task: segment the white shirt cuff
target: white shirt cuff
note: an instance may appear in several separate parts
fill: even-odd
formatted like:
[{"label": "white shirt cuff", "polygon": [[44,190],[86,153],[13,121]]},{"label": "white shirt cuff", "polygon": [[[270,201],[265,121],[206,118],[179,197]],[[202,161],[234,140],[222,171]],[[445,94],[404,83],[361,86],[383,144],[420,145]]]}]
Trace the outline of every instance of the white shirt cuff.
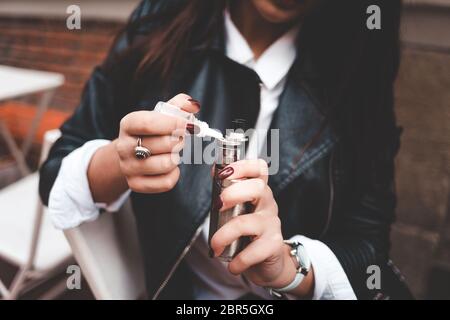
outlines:
[{"label": "white shirt cuff", "polygon": [[315,285],[313,296],[313,300],[355,300],[356,296],[342,267],[335,255],[323,242],[311,239],[304,236],[297,235],[291,238],[291,240],[296,240],[303,244],[310,258],[313,269]]},{"label": "white shirt cuff", "polygon": [[54,226],[59,229],[66,229],[75,227],[86,221],[91,221],[97,219],[101,208],[111,212],[118,211],[130,195],[130,190],[128,190],[120,196],[117,200],[110,204],[100,203],[94,203],[90,189],[87,174],[88,167],[92,157],[98,149],[111,142],[108,140],[99,139],[87,142],[81,147],[73,151],[63,159],[58,175],[51,190],[49,198],[49,214]]}]

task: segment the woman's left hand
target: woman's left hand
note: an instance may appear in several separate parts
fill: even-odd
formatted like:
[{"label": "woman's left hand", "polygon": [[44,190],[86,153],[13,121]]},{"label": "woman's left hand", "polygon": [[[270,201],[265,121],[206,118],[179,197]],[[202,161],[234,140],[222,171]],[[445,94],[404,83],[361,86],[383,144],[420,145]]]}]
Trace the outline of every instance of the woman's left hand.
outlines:
[{"label": "woman's left hand", "polygon": [[286,286],[294,279],[296,271],[294,260],[289,254],[289,246],[283,243],[280,220],[278,216],[278,207],[271,190],[267,184],[268,178],[268,166],[264,160],[244,160],[233,163],[221,171],[221,178],[235,179],[248,178],[226,188],[221,195],[222,206],[220,210],[222,212],[240,203],[249,202],[254,205],[254,213],[239,216],[234,218],[219,229],[211,239],[211,246],[216,256],[220,255],[226,246],[243,236],[249,236],[253,241],[229,263],[228,269],[233,275],[245,274],[246,278],[259,286],[278,288]]}]

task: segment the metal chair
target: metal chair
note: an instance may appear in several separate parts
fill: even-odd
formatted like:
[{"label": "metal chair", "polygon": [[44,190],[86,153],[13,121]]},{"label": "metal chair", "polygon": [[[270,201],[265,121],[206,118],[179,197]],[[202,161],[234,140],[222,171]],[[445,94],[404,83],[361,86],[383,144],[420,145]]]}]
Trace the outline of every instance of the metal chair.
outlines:
[{"label": "metal chair", "polygon": [[[37,191],[38,175],[34,174],[0,191],[0,255],[6,259],[21,267],[9,290],[0,280],[0,294],[9,299],[16,298],[25,288],[25,284],[29,279],[36,280],[46,278],[71,264],[71,250],[84,276],[96,299],[103,300],[132,300],[145,298],[145,286],[143,266],[136,230],[135,220],[130,204],[126,203],[120,211],[115,213],[103,213],[97,220],[85,223],[75,228],[69,229],[62,232],[54,228],[43,213],[44,209],[38,198]],[[41,159],[45,159],[52,144],[60,135],[59,130],[46,133]],[[46,295],[47,298],[56,297],[59,292],[56,290]],[[59,288],[64,290],[66,286],[65,280]],[[37,205],[37,211],[32,211],[33,205]],[[13,211],[14,215],[5,213]],[[30,248],[26,245],[31,241]],[[22,201],[25,195],[27,201]]]},{"label": "metal chair", "polygon": [[137,234],[135,218],[129,202],[124,205],[118,212],[113,213],[103,212],[97,220],[83,223],[82,225],[64,231],[75,258],[81,268],[82,273],[97,300],[133,300],[145,298],[145,281],[143,267],[143,261],[141,256]]},{"label": "metal chair", "polygon": [[[45,209],[38,196],[38,184],[39,178],[38,173],[34,173],[5,188],[0,191],[0,257],[19,268],[9,288],[5,284],[0,277],[0,297],[7,299],[15,299],[24,293],[63,270],[73,261],[70,248],[62,232],[54,228],[45,213]],[[45,133],[41,157],[41,161],[46,158],[50,148],[60,135],[59,130],[52,130]],[[66,288],[65,283],[56,287],[48,293],[47,298],[55,297]]]},{"label": "metal chair", "polygon": [[97,220],[85,223],[75,228],[65,230],[64,233],[71,247],[76,260],[81,267],[82,273],[89,285],[96,299],[103,300],[133,300],[145,298],[145,282],[142,259],[137,236],[135,220],[130,204],[127,202],[119,212],[101,214]]}]

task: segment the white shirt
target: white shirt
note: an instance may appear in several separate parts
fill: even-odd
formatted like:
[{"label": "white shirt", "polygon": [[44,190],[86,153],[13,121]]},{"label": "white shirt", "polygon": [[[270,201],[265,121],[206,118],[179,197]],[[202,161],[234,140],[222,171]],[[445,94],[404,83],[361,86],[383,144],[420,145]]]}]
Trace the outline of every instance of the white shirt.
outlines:
[{"label": "white shirt", "polygon": [[[227,10],[224,15],[225,19],[226,55],[231,59],[254,70],[262,81],[260,96],[261,106],[255,126],[257,137],[252,136],[247,153],[247,158],[257,158],[261,149],[260,138],[264,138],[269,128],[281,94],[284,88],[288,72],[297,56],[295,38],[298,32],[298,28],[294,28],[278,39],[256,60],[250,47],[232,21]],[[110,206],[104,204],[94,203],[89,187],[87,176],[87,169],[91,158],[97,149],[109,143],[109,140],[92,140],[75,150],[63,159],[60,170],[49,197],[49,213],[55,226],[62,229],[75,227],[84,222],[94,220],[98,217],[100,208],[113,212],[117,211],[130,194],[129,190]],[[194,291],[196,299],[236,299],[248,293],[252,293],[267,299],[271,298],[265,289],[245,281],[239,276],[232,275],[227,269],[227,264],[216,259],[209,258],[207,241],[209,228],[209,219],[205,220],[202,228],[202,232],[193,245],[185,258],[193,271],[194,277]],[[298,240],[304,245],[311,260],[315,277],[315,285],[313,299],[356,299],[354,292],[342,267],[332,251],[322,242],[299,235],[292,237]]]}]

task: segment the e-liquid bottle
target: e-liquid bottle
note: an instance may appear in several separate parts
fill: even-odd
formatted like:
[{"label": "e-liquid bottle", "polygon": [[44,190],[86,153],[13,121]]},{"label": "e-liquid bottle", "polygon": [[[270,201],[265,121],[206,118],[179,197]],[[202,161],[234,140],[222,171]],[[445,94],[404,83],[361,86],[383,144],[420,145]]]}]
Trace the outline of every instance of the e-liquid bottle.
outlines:
[{"label": "e-liquid bottle", "polygon": [[208,136],[217,139],[223,139],[223,135],[218,131],[209,127],[209,125],[205,122],[198,120],[193,114],[183,110],[180,107],[172,105],[168,103],[159,101],[154,109],[154,111],[170,116],[184,119],[188,121],[188,123],[192,125],[192,133],[199,137],[203,137]]},{"label": "e-liquid bottle", "polygon": [[[224,189],[240,181],[239,179],[227,179],[221,180],[218,176],[219,171],[234,162],[244,159],[245,155],[245,144],[246,138],[244,132],[235,128],[235,131],[227,134],[225,138],[216,140],[217,145],[216,150],[216,159],[213,180],[211,210],[210,214],[209,245],[213,236],[222,226],[233,218],[240,215],[250,213],[250,205],[245,203],[239,204],[223,212],[219,212],[220,208],[217,203],[220,203],[220,196]],[[249,243],[248,237],[241,237],[225,248],[219,259],[229,262]],[[235,127],[243,125],[241,121],[235,123]]]}]

